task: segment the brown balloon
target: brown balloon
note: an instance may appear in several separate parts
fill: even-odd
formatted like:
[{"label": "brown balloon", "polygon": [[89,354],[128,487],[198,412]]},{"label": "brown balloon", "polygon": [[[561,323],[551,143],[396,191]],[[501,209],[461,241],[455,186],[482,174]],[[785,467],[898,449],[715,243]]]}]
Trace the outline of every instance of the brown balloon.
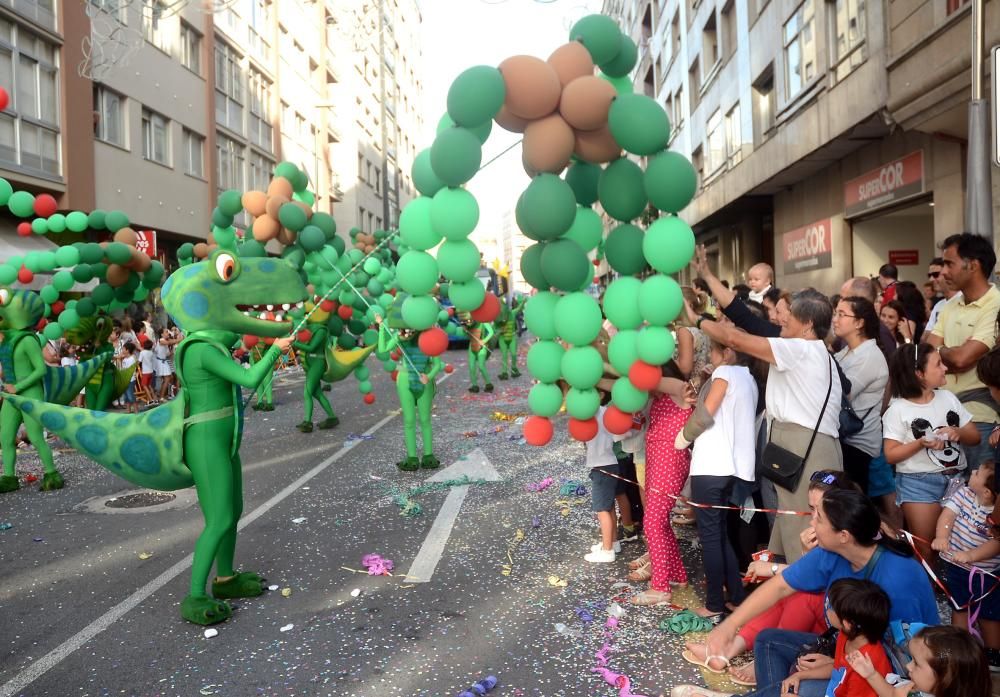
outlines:
[{"label": "brown balloon", "polygon": [[134,247],[138,239],[135,231],[129,227],[125,227],[118,230],[114,235],[114,241],[126,244]]},{"label": "brown balloon", "polygon": [[218,244],[208,244],[206,252],[206,257],[210,255],[218,249]]},{"label": "brown balloon", "polygon": [[593,76],[595,66],[587,49],[579,41],[572,41],[556,49],[549,57],[547,61],[555,70],[563,87],[578,77]]},{"label": "brown balloon", "polygon": [[277,240],[282,244],[287,246],[295,243],[296,237],[296,233],[281,226],[277,235]]},{"label": "brown balloon", "polygon": [[208,253],[208,243],[196,243],[193,249],[194,253],[197,258],[205,258]]},{"label": "brown balloon", "polygon": [[576,141],[574,152],[580,159],[592,163],[605,163],[618,158],[621,154],[622,148],[615,140],[608,126],[592,131],[576,131]]},{"label": "brown balloon", "polygon": [[313,210],[311,206],[301,201],[293,200],[292,203],[302,209],[306,216],[307,220],[311,218],[313,214]]},{"label": "brown balloon", "polygon": [[263,215],[266,211],[267,194],[260,191],[250,191],[243,194],[241,201],[243,206],[251,216],[256,217]]},{"label": "brown balloon", "polygon": [[121,265],[112,263],[107,266],[105,279],[108,284],[113,287],[119,287],[125,284],[129,280],[130,270]]},{"label": "brown balloon", "polygon": [[289,180],[283,177],[275,177],[270,183],[267,190],[268,197],[277,195],[289,200],[291,199],[293,192],[293,188]]},{"label": "brown balloon", "polygon": [[617,94],[615,88],[607,81],[595,76],[587,76],[578,78],[570,83],[563,89],[558,112],[575,129],[585,131],[597,130],[607,123],[610,106]]},{"label": "brown balloon", "polygon": [[523,133],[526,127],[530,121],[513,115],[504,104],[494,118],[497,125],[510,132],[519,133]]},{"label": "brown balloon", "polygon": [[214,233],[213,231],[209,231],[206,237],[206,242],[210,245],[215,243]]},{"label": "brown balloon", "polygon": [[517,55],[504,60],[498,67],[503,77],[506,89],[506,94],[504,104],[510,113],[523,119],[532,120],[550,114],[557,108],[562,87],[555,69],[549,64],[536,57],[525,55]]},{"label": "brown balloon", "polygon": [[522,147],[523,162],[534,171],[539,172],[560,173],[567,165],[575,147],[575,137],[572,127],[558,114],[554,114],[531,122],[525,131]]},{"label": "brown balloon", "polygon": [[265,208],[266,215],[273,218],[277,219],[281,207],[285,204],[290,202],[290,199],[281,195],[276,194],[268,197]]},{"label": "brown balloon", "polygon": [[262,243],[265,243],[276,237],[281,227],[279,221],[269,216],[265,215],[256,218],[253,223],[252,228],[252,233],[255,240]]},{"label": "brown balloon", "polygon": [[152,260],[149,256],[139,250],[133,249],[132,252],[132,258],[130,262],[130,267],[139,272],[145,272],[150,268]]}]

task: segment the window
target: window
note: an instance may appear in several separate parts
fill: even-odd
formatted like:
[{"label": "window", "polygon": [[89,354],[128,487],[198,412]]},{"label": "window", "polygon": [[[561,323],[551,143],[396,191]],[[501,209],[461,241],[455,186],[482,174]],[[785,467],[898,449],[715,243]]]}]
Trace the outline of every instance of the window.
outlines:
[{"label": "window", "polygon": [[726,116],[726,156],[731,165],[737,165],[742,159],[742,143],[743,145],[740,104],[737,102]]},{"label": "window", "polygon": [[679,12],[676,12],[671,23],[671,38],[672,44],[671,55],[673,56],[679,54],[681,47],[681,30],[679,20]]},{"label": "window", "polygon": [[946,15],[950,15],[958,11],[963,6],[969,2],[969,0],[947,0]]},{"label": "window", "polygon": [[249,175],[250,179],[248,183],[250,190],[262,191],[266,191],[270,181],[271,175],[276,164],[275,161],[261,154],[251,150],[249,158]]},{"label": "window", "polygon": [[181,25],[180,48],[181,53],[180,58],[183,65],[196,74],[200,74],[201,42],[201,35],[194,30],[191,26],[182,21]]},{"label": "window", "polygon": [[372,183],[376,194],[381,194],[381,187],[382,183],[381,178],[381,169],[375,166],[374,171],[374,180]]},{"label": "window", "polygon": [[218,37],[215,45],[216,99],[216,122],[239,134],[243,135],[243,116],[244,98],[243,79],[240,63],[241,57],[227,44]]},{"label": "window", "polygon": [[790,100],[800,93],[805,86],[816,74],[816,65],[817,55],[815,29],[814,0],[806,0],[787,21],[783,30],[786,98]]},{"label": "window", "polygon": [[866,36],[866,24],[865,20],[866,8],[865,0],[836,0],[835,15],[835,22],[834,59],[837,64],[837,81],[841,80],[852,70],[861,64],[865,58],[863,46]]},{"label": "window", "polygon": [[148,109],[144,108],[142,114],[143,158],[169,166],[169,121],[161,115]]},{"label": "window", "polygon": [[244,190],[244,176],[245,148],[236,141],[218,132],[216,136],[217,168],[217,185],[220,190],[236,189],[240,191]]},{"label": "window", "polygon": [[184,157],[184,170],[186,174],[200,178],[204,176],[204,145],[205,141],[204,137],[184,127],[182,133],[183,137]]},{"label": "window", "polygon": [[689,71],[689,87],[692,113],[699,103],[701,80],[700,82],[699,62],[696,57]]},{"label": "window", "polygon": [[716,110],[708,119],[706,130],[707,138],[707,156],[705,166],[705,170],[708,174],[712,174],[726,162],[726,142],[722,116],[720,110]]},{"label": "window", "polygon": [[673,98],[671,114],[670,115],[672,127],[672,132],[675,134],[680,128],[684,121],[684,115],[682,99],[683,99],[683,86],[679,86]]},{"label": "window", "polygon": [[704,73],[702,77],[703,83],[710,76],[716,64],[720,60],[720,55],[718,41],[716,16],[714,11],[703,28],[702,37],[702,56],[704,60],[703,67]]},{"label": "window", "polygon": [[254,144],[269,151],[273,150],[273,128],[271,124],[271,113],[270,109],[272,88],[270,82],[262,73],[251,67],[249,75],[249,98],[250,102],[249,133],[250,141]]},{"label": "window", "polygon": [[366,217],[366,212],[364,207],[359,207],[358,212],[357,227],[359,227],[363,233],[365,230],[364,224]]},{"label": "window", "polygon": [[731,0],[723,9],[721,14],[723,35],[723,50],[726,62],[733,56],[737,49],[738,40],[737,35],[737,18],[734,0]]},{"label": "window", "polygon": [[141,6],[141,21],[143,38],[161,50],[169,52],[169,45],[167,39],[167,34],[164,30],[162,18],[166,12],[164,0],[154,0],[150,2],[144,2]]},{"label": "window", "polygon": [[54,4],[54,0],[0,0],[0,4],[10,7],[17,13],[35,23],[49,29],[55,30],[56,26]]},{"label": "window", "polygon": [[110,90],[102,85],[94,85],[94,102],[96,114],[95,129],[95,138],[122,147],[126,147],[124,123],[124,98],[117,93]]},{"label": "window", "polygon": [[692,164],[696,171],[698,183],[698,189],[702,188],[703,184],[705,171],[704,166],[703,148],[699,145],[692,153]]},{"label": "window", "polygon": [[357,176],[360,181],[364,181],[364,158],[363,154],[359,152],[357,158],[357,162],[358,166],[357,171]]},{"label": "window", "polygon": [[768,66],[758,78],[753,85],[754,133],[754,141],[755,147],[759,147],[770,135],[771,130],[775,124],[775,100],[773,70],[773,66]]}]

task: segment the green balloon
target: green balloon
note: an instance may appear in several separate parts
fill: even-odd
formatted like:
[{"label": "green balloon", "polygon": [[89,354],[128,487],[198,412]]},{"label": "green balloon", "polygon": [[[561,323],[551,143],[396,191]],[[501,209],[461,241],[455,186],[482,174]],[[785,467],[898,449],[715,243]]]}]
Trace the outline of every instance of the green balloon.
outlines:
[{"label": "green balloon", "polygon": [[612,282],[606,289],[603,299],[603,308],[605,316],[618,330],[627,330],[636,329],[642,322],[642,317],[638,308],[638,301],[639,293],[642,283],[636,278],[628,276],[623,276]]},{"label": "green balloon", "polygon": [[607,81],[614,87],[618,95],[619,96],[631,94],[634,92],[634,87],[632,81],[628,76],[618,77],[614,77],[607,75],[600,71],[597,76]]},{"label": "green balloon", "polygon": [[687,267],[694,254],[696,245],[693,230],[681,219],[674,216],[658,218],[647,229],[643,242],[643,253],[649,265],[662,274],[673,274]]},{"label": "green balloon", "polygon": [[[488,120],[477,126],[471,126],[467,128],[474,133],[481,144],[485,144],[489,137],[492,127],[492,120]],[[436,133],[440,133],[457,125],[446,112],[438,122]]]},{"label": "green balloon", "polygon": [[582,420],[590,419],[596,415],[600,408],[601,396],[599,392],[594,388],[586,389],[571,388],[566,395],[566,407],[567,411],[571,417]]},{"label": "green balloon", "polygon": [[302,228],[297,236],[296,240],[306,252],[315,252],[324,248],[327,239],[322,229],[315,225],[309,224]]},{"label": "green balloon", "polygon": [[474,278],[468,281],[451,283],[449,286],[449,297],[458,311],[466,311],[470,312],[479,308],[482,304],[485,297],[485,287],[478,279]]},{"label": "green balloon", "polygon": [[75,282],[74,278],[71,272],[66,270],[62,270],[53,275],[52,284],[56,289],[56,290],[62,292],[69,291],[73,286]]},{"label": "green balloon", "polygon": [[26,268],[33,273],[39,272],[40,268],[40,254],[36,251],[31,251],[25,255],[23,263]]},{"label": "green balloon", "polygon": [[289,180],[291,182],[298,172],[298,167],[293,162],[287,161],[282,161],[275,166],[273,173],[275,177],[282,177]]},{"label": "green balloon", "polygon": [[405,206],[400,215],[399,222],[400,234],[403,242],[410,248],[423,251],[433,248],[441,241],[441,235],[433,229],[430,217],[430,211],[433,199],[426,196],[421,196],[412,200]]},{"label": "green balloon", "polygon": [[89,264],[77,264],[72,270],[72,275],[75,281],[82,283],[88,283],[93,277],[93,273]]},{"label": "green balloon", "polygon": [[577,346],[588,345],[596,339],[601,329],[603,318],[600,308],[596,300],[588,294],[581,292],[575,292],[566,295],[558,302],[555,318],[556,331],[560,337],[570,343]]},{"label": "green balloon", "polygon": [[7,204],[10,211],[15,215],[22,218],[27,218],[33,214],[34,196],[28,192],[24,191],[15,191],[9,198]]},{"label": "green balloon", "polygon": [[527,229],[522,230],[532,239],[541,240],[552,240],[561,236],[572,226],[576,213],[576,199],[572,189],[566,181],[552,173],[543,173],[534,177],[524,192],[521,201],[523,205],[522,212]]},{"label": "green balloon", "polygon": [[356,347],[357,343],[357,339],[352,335],[346,332],[344,332],[337,338],[337,345],[346,350],[350,350]]},{"label": "green balloon", "polygon": [[549,417],[555,416],[559,411],[563,402],[563,394],[558,385],[549,383],[539,382],[533,386],[529,392],[528,399],[529,409],[538,416]]},{"label": "green balloon", "polygon": [[628,413],[632,413],[640,411],[644,408],[648,398],[648,393],[637,388],[629,381],[627,377],[620,377],[615,382],[612,389],[612,402],[622,411]]},{"label": "green balloon", "polygon": [[430,209],[430,218],[433,229],[447,239],[456,241],[465,240],[473,231],[478,223],[480,212],[478,203],[473,195],[464,188],[442,188],[434,195]]},{"label": "green balloon", "polygon": [[556,306],[561,298],[556,294],[546,290],[538,292],[527,301],[524,311],[524,318],[527,328],[538,338],[544,340],[551,340],[556,338],[555,318]]},{"label": "green balloon", "polygon": [[654,326],[647,326],[639,331],[637,346],[639,358],[646,363],[653,365],[661,365],[666,363],[673,357],[675,348],[675,340],[670,330],[666,327]]},{"label": "green balloon", "polygon": [[84,297],[77,302],[75,309],[81,317],[88,317],[93,315],[97,310],[96,304],[90,297]]},{"label": "green balloon", "polygon": [[131,250],[129,246],[120,242],[110,242],[105,249],[105,256],[110,263],[122,265],[128,263],[131,259]]},{"label": "green balloon", "polygon": [[608,165],[603,172],[599,181],[599,198],[602,206],[610,216],[623,222],[628,222],[639,216],[646,207],[647,201],[643,186],[643,173],[638,164],[624,157],[616,160]]},{"label": "green balloon", "polygon": [[588,207],[578,205],[574,221],[564,238],[577,242],[586,253],[595,249],[601,241],[603,234],[603,223],[598,213]]},{"label": "green balloon", "polygon": [[370,257],[364,261],[362,267],[365,273],[371,276],[375,275],[381,270],[381,265],[378,259],[374,257]]},{"label": "green balloon", "polygon": [[[106,229],[113,233],[121,229],[130,225],[129,217],[122,211],[118,210],[114,210],[107,213],[105,217],[105,223]],[[85,215],[81,211],[81,215]]]},{"label": "green balloon", "polygon": [[18,269],[9,265],[2,265],[0,268],[0,285],[11,285],[16,281],[17,277]]},{"label": "green balloon", "polygon": [[561,372],[566,381],[573,387],[582,390],[594,388],[602,377],[604,368],[603,359],[599,351],[591,346],[576,346],[566,351],[562,358],[561,365]]},{"label": "green balloon", "polygon": [[310,224],[321,229],[328,240],[336,234],[336,224],[334,218],[328,213],[320,211],[314,212],[310,220]]},{"label": "green balloon", "polygon": [[55,269],[57,263],[54,252],[45,251],[39,253],[39,270],[45,273],[48,273]]},{"label": "green balloon", "polygon": [[[293,191],[292,200],[301,202],[311,207],[315,204],[315,194],[304,188],[300,191]],[[304,187],[308,185],[308,179],[306,178]]]},{"label": "green balloon", "polygon": [[506,89],[502,74],[496,67],[485,65],[470,67],[459,74],[450,86],[447,97],[447,106],[448,114],[457,125],[471,128],[491,121],[503,105]]},{"label": "green balloon", "polygon": [[[88,229],[89,223],[88,215],[81,211],[74,211],[66,215],[66,225],[67,229],[73,232],[82,232]],[[106,217],[111,217],[111,213]]]},{"label": "green balloon", "polygon": [[46,218],[35,218],[31,223],[31,229],[34,234],[38,235],[42,235],[48,233],[48,226]]},{"label": "green balloon", "polygon": [[547,243],[539,242],[525,249],[521,256],[520,265],[521,276],[533,287],[540,290],[547,290],[550,286],[542,270],[541,258]]},{"label": "green balloon", "polygon": [[481,143],[473,132],[465,128],[455,127],[438,134],[431,147],[431,163],[433,171],[442,182],[449,186],[459,186],[470,180],[476,173],[480,167],[482,155]]},{"label": "green balloon", "polygon": [[279,220],[282,225],[289,230],[296,232],[300,231],[307,223],[308,217],[305,211],[299,206],[294,203],[289,202],[282,205],[279,210],[278,215]]},{"label": "green balloon", "polygon": [[73,309],[65,309],[60,314],[58,319],[59,323],[64,329],[68,330],[76,328],[80,322],[80,316],[77,310]]},{"label": "green balloon", "polygon": [[57,322],[49,322],[44,328],[42,333],[46,339],[54,341],[62,337],[63,333],[63,327]]},{"label": "green balloon", "polygon": [[39,295],[44,302],[50,305],[56,302],[59,297],[59,290],[51,285],[43,287],[39,292]]},{"label": "green balloon", "polygon": [[66,219],[64,214],[59,213],[55,213],[47,219],[49,231],[53,233],[60,233],[66,231]]},{"label": "green balloon", "polygon": [[0,178],[0,205],[7,205],[8,202],[13,192],[13,189],[10,183],[4,178]]},{"label": "green balloon", "polygon": [[468,281],[474,279],[480,266],[480,254],[478,249],[472,241],[465,239],[458,241],[448,240],[441,244],[437,253],[437,260],[440,271],[449,281],[456,282]]},{"label": "green balloon", "polygon": [[605,257],[610,266],[619,274],[630,276],[644,271],[647,267],[642,248],[644,235],[643,231],[635,226],[627,223],[618,226],[610,232],[605,243]]},{"label": "green balloon", "polygon": [[681,154],[666,150],[648,161],[644,177],[645,190],[650,203],[659,210],[677,213],[689,204],[697,189],[697,175],[690,161]]},{"label": "green balloon", "polygon": [[547,243],[541,255],[541,269],[548,285],[553,286],[562,291],[570,292],[580,289],[581,285],[593,277],[593,267],[585,252],[579,244],[572,240],[564,238]]},{"label": "green balloon", "polygon": [[401,310],[403,319],[407,326],[419,331],[427,329],[435,325],[440,306],[432,296],[426,295],[411,295],[403,301]]},{"label": "green balloon", "polygon": [[414,160],[411,173],[414,186],[422,196],[432,197],[445,186],[444,182],[435,174],[431,164],[431,152],[430,148],[426,148],[419,153]]},{"label": "green balloon", "polygon": [[401,257],[397,266],[396,275],[399,286],[403,291],[412,295],[426,295],[432,290],[438,279],[438,267],[437,262],[431,254],[423,251],[411,250]]},{"label": "green balloon", "polygon": [[612,102],[608,116],[609,129],[616,141],[628,152],[642,156],[648,156],[659,152],[665,148],[669,139],[670,125],[666,112],[654,99],[643,94],[618,95]]},{"label": "green balloon", "polygon": [[566,180],[573,190],[577,203],[583,206],[589,206],[598,200],[598,184],[603,169],[596,164],[580,161],[572,164],[566,172]]},{"label": "green balloon", "polygon": [[546,340],[539,340],[530,347],[527,356],[527,364],[529,371],[534,378],[544,383],[554,383],[561,377],[561,361],[565,351],[562,345],[554,341]]},{"label": "green balloon", "polygon": [[655,326],[664,326],[673,321],[680,313],[683,308],[683,295],[680,287],[673,278],[660,274],[656,274],[643,281],[639,296],[639,311],[648,323]]},{"label": "green balloon", "polygon": [[96,209],[87,214],[87,226],[95,230],[102,230],[106,229],[106,212],[101,209]]},{"label": "green balloon", "polygon": [[631,329],[618,331],[612,338],[608,346],[608,357],[611,364],[620,375],[627,375],[631,366],[638,358],[638,331]]},{"label": "green balloon", "polygon": [[92,290],[91,298],[96,305],[101,306],[108,305],[114,298],[114,289],[106,283],[101,283]]},{"label": "green balloon", "polygon": [[598,65],[612,61],[621,50],[621,33],[616,22],[608,16],[599,14],[591,14],[580,19],[571,28],[569,37],[570,41],[580,41],[589,52],[594,63]]},{"label": "green balloon", "polygon": [[102,262],[101,262],[90,265],[91,271],[94,277],[100,280],[104,280],[106,276],[107,264]]},{"label": "green balloon", "polygon": [[233,223],[234,217],[224,213],[220,208],[216,207],[212,213],[212,223],[214,228],[229,228]]},{"label": "green balloon", "polygon": [[638,50],[636,45],[626,34],[620,34],[620,50],[617,56],[611,60],[600,65],[601,71],[611,77],[622,78],[627,76],[635,66],[638,58]]}]

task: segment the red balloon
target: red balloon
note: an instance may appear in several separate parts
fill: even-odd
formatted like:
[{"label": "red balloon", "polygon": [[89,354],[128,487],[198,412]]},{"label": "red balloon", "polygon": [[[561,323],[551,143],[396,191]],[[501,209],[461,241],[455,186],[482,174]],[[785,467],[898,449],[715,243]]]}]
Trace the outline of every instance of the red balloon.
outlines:
[{"label": "red balloon", "polygon": [[496,319],[500,311],[500,303],[498,298],[492,293],[487,293],[481,306],[470,313],[471,318],[478,322],[491,322]]},{"label": "red balloon", "polygon": [[338,316],[345,321],[350,319],[353,312],[353,308],[349,305],[341,305],[337,310]]},{"label": "red balloon", "polygon": [[251,349],[259,343],[259,337],[251,335],[244,335],[243,340],[243,344],[247,349]]},{"label": "red balloon", "polygon": [[269,346],[273,344],[274,340],[275,340],[274,337],[264,337],[263,340],[265,344]]},{"label": "red balloon", "polygon": [[301,343],[308,343],[312,336],[312,332],[307,329],[302,329],[297,334],[297,340]]},{"label": "red balloon", "polygon": [[40,217],[47,218],[57,212],[57,203],[54,197],[49,194],[44,193],[37,196],[34,201],[33,209],[36,215]]},{"label": "red balloon", "polygon": [[337,308],[337,304],[334,300],[325,299],[320,302],[320,309],[326,312],[334,312]]},{"label": "red balloon", "polygon": [[390,356],[391,360],[396,361],[400,360],[402,353],[398,350],[394,351],[390,354]]},{"label": "red balloon", "polygon": [[364,395],[363,400],[366,404],[371,405],[376,401],[376,397],[373,393],[369,393]]},{"label": "red balloon", "polygon": [[25,284],[31,283],[34,278],[34,274],[28,269],[23,265],[19,270],[17,275],[17,279],[20,283]]},{"label": "red balloon", "polygon": [[657,366],[653,366],[638,359],[629,369],[628,378],[636,388],[646,391],[652,390],[658,385],[662,376],[661,369]]},{"label": "red balloon", "polygon": [[456,313],[454,306],[447,308],[447,312],[450,317],[454,317]]},{"label": "red balloon", "polygon": [[601,263],[601,260],[597,259],[594,259],[593,262],[592,262],[595,267],[599,267]]},{"label": "red balloon", "polygon": [[18,223],[16,230],[18,235],[23,237],[27,237],[32,235],[32,230],[31,223],[26,221]]},{"label": "red balloon", "polygon": [[531,416],[525,420],[523,427],[523,432],[526,442],[531,445],[538,446],[543,446],[550,442],[553,436],[553,425],[547,417]]},{"label": "red balloon", "polygon": [[438,327],[434,327],[421,333],[418,342],[418,346],[423,353],[429,356],[439,356],[447,350],[449,341],[448,334]]},{"label": "red balloon", "polygon": [[454,370],[454,368],[452,364],[446,364],[444,368],[445,373],[447,374],[451,374]]},{"label": "red balloon", "polygon": [[4,110],[8,107],[9,103],[9,94],[6,89],[0,87],[0,111]]},{"label": "red balloon", "polygon": [[595,417],[585,420],[570,418],[568,428],[571,437],[579,441],[590,441],[598,434],[598,424]]},{"label": "red balloon", "polygon": [[612,404],[607,407],[603,419],[604,427],[611,433],[617,435],[621,435],[628,432],[632,427],[632,414],[624,412]]},{"label": "red balloon", "polygon": [[45,318],[41,318],[36,325],[36,331],[42,331],[49,321]]},{"label": "red balloon", "polygon": [[58,316],[65,308],[65,304],[61,301],[57,301],[51,305],[51,312],[52,316]]},{"label": "red balloon", "polygon": [[390,373],[390,377],[393,382],[396,382],[398,375],[398,370],[394,370]]}]

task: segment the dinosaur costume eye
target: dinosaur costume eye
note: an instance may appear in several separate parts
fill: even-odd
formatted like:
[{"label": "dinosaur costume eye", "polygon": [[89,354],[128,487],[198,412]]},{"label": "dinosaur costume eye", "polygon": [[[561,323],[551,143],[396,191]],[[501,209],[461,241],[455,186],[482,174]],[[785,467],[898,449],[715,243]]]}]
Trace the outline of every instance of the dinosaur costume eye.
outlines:
[{"label": "dinosaur costume eye", "polygon": [[10,291],[5,288],[0,290],[0,306],[6,306],[10,299]]},{"label": "dinosaur costume eye", "polygon": [[216,273],[223,282],[227,283],[233,279],[238,272],[237,264],[235,259],[232,255],[225,253],[221,253],[216,257],[214,262]]}]

